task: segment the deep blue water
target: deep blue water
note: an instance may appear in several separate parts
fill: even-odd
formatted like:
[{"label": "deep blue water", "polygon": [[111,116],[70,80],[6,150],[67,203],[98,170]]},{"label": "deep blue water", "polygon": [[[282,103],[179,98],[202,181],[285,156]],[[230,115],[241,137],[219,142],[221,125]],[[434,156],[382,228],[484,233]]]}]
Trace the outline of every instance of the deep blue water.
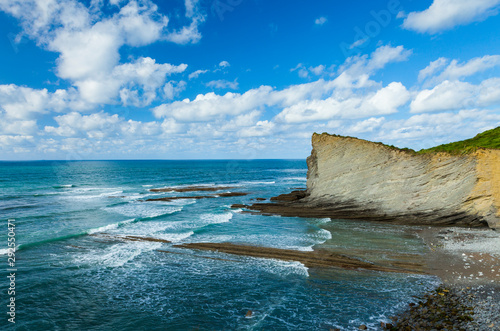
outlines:
[{"label": "deep blue water", "polygon": [[[71,162],[0,162],[0,249],[4,254],[7,247],[7,219],[15,219],[15,238],[19,247],[16,253],[16,326],[7,321],[8,288],[6,255],[2,255],[1,310],[0,328],[23,330],[326,330],[336,328],[356,330],[362,324],[375,327],[406,306],[410,300],[436,284],[436,278],[412,275],[332,269],[308,269],[299,263],[179,249],[167,243],[122,241],[115,238],[124,235],[144,236],[165,239],[177,243],[202,242],[230,242],[299,250],[312,250],[314,245],[364,258],[381,259],[399,253],[423,254],[425,248],[419,239],[411,236],[401,227],[341,220],[292,218],[252,215],[229,207],[234,203],[250,204],[256,197],[269,198],[305,185],[307,168],[304,160],[257,160],[253,161],[93,161]],[[249,192],[249,196],[206,199],[184,199],[171,202],[145,202],[147,198],[214,194],[213,192],[151,193],[150,188],[190,185],[231,186],[230,192]],[[249,309],[254,313],[251,318],[244,317]]]}]

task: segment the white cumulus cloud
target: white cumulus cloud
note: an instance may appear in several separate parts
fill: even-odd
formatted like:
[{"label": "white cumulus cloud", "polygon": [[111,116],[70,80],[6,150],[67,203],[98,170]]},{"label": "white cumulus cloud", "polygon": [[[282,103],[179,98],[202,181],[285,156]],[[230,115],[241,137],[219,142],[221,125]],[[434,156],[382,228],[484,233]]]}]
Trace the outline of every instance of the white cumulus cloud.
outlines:
[{"label": "white cumulus cloud", "polygon": [[498,9],[500,4],[500,0],[434,0],[429,8],[420,12],[410,12],[403,23],[404,28],[422,33],[427,33],[434,34],[454,28],[456,26],[469,24],[469,23],[483,20],[488,17],[498,14]]},{"label": "white cumulus cloud", "polygon": [[152,102],[158,95],[157,90],[164,86],[166,78],[170,74],[184,72],[186,65],[159,64],[149,57],[140,58],[129,63],[120,63],[120,50],[123,46],[140,47],[166,39],[183,44],[189,39],[191,43],[202,37],[197,30],[197,24],[204,19],[198,12],[198,2],[194,0],[186,1],[186,13],[192,20],[192,24],[182,27],[180,34],[166,32],[170,20],[158,11],[158,7],[151,0],[129,1],[123,6],[118,1],[107,16],[102,12],[103,2],[93,1],[89,8],[76,0],[53,0],[49,1],[37,0],[0,1],[0,9],[17,18],[22,25],[24,34],[35,40],[38,45],[59,54],[55,71],[58,77],[68,80],[79,91],[82,103],[93,104],[113,104],[119,100],[125,105],[143,106]]},{"label": "white cumulus cloud", "polygon": [[455,81],[450,81],[446,80],[435,87],[431,89],[425,89],[417,93],[410,106],[411,113],[432,112],[450,110],[471,109],[477,107],[485,107],[500,104],[500,78],[491,78],[481,82],[480,84],[476,85],[467,82]]},{"label": "white cumulus cloud", "polygon": [[273,121],[284,123],[298,123],[327,120],[331,120],[335,118],[360,118],[368,116],[391,114],[397,112],[399,108],[409,101],[410,95],[405,86],[397,82],[391,83],[384,87],[379,83],[369,79],[370,75],[391,62],[404,61],[411,53],[402,47],[381,46],[370,57],[366,56],[349,58],[333,80],[320,79],[310,83],[294,85],[281,90],[268,86],[264,86],[241,93],[228,93],[221,95],[213,93],[201,94],[192,100],[187,99],[163,104],[153,109],[154,115],[158,118],[173,118],[179,121],[187,122],[205,121],[223,118],[227,116],[236,116],[256,110],[274,110],[277,115]]}]

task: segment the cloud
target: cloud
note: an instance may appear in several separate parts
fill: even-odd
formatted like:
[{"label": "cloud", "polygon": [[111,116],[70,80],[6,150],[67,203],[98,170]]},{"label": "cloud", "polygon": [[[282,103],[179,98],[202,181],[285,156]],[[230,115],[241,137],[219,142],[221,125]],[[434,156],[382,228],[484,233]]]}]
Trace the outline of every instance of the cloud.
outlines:
[{"label": "cloud", "polygon": [[232,82],[231,81],[223,80],[215,80],[207,83],[206,86],[209,87],[220,89],[232,89],[234,90],[238,89],[239,84],[238,83],[236,80]]},{"label": "cloud", "polygon": [[455,82],[445,81],[431,90],[424,90],[418,93],[414,100],[411,103],[410,109],[412,113],[436,111],[451,110],[467,107],[468,103],[471,106],[473,101],[472,84],[455,81]]},{"label": "cloud", "polygon": [[59,112],[69,109],[76,110],[88,110],[94,107],[94,104],[112,103],[118,95],[123,105],[131,104],[137,106],[144,106],[149,104],[156,98],[158,90],[164,86],[166,78],[170,75],[183,72],[188,66],[184,64],[177,66],[166,64],[159,64],[150,58],[139,58],[133,62],[117,66],[107,75],[101,75],[83,80],[76,81],[75,84],[78,89],[70,88],[66,90],[59,89],[52,93],[45,89],[38,90],[26,87],[21,87],[13,84],[7,85],[0,85],[0,109],[4,110],[8,118],[29,119],[54,111]]},{"label": "cloud", "polygon": [[170,33],[165,36],[166,40],[179,44],[185,45],[190,43],[195,44],[201,40],[202,36],[198,29],[199,27],[206,19],[204,15],[200,13],[199,8],[199,0],[185,0],[185,4],[186,12],[185,17],[191,19],[190,24]]},{"label": "cloud", "polygon": [[351,50],[358,47],[363,45],[364,44],[369,41],[369,38],[362,38],[355,41],[355,42],[350,45],[349,44],[349,49]]},{"label": "cloud", "polygon": [[33,118],[34,114],[39,113],[47,113],[47,105],[49,101],[49,94],[47,89],[37,90],[25,87],[19,87],[13,84],[8,85],[0,85],[0,105],[8,118],[23,119]]},{"label": "cloud", "polygon": [[478,86],[467,82],[455,81],[450,81],[446,80],[435,87],[431,89],[426,89],[418,92],[410,105],[410,111],[413,113],[430,112],[450,110],[469,109],[477,107],[486,107],[498,104],[500,103],[500,78],[493,78],[482,81]]},{"label": "cloud", "polygon": [[178,30],[170,33],[166,36],[166,40],[179,44],[183,45],[188,44],[196,44],[201,40],[202,36],[198,29],[199,25],[204,22],[204,18],[200,16],[194,18],[189,26],[185,26]]},{"label": "cloud", "polygon": [[147,45],[159,40],[168,23],[168,19],[157,11],[157,6],[150,1],[131,1],[110,17],[105,18],[93,16],[84,5],[76,1],[51,1],[29,0],[27,1],[19,1],[1,2],[0,8],[20,20],[25,33],[36,41],[39,45],[47,47],[49,50],[60,53],[58,60],[58,75],[62,78],[74,80],[94,76],[98,73],[109,71],[119,60],[118,50],[121,46],[126,45],[135,47]]},{"label": "cloud", "polygon": [[244,128],[242,129],[238,132],[238,136],[243,137],[260,137],[267,136],[271,134],[272,134],[275,124],[266,120],[265,121],[261,121],[257,122],[254,126],[248,128]]},{"label": "cloud", "polygon": [[153,59],[147,57],[145,58],[140,58],[132,62],[114,67],[113,71],[107,75],[102,75],[75,82],[81,94],[82,99],[88,102],[98,104],[111,103],[118,94],[123,105],[131,104],[137,106],[145,106],[150,104],[157,96],[157,90],[163,86],[167,77],[170,75],[183,72],[187,67],[186,63],[177,66],[169,64],[159,64]]},{"label": "cloud", "polygon": [[195,71],[190,74],[189,74],[188,78],[190,79],[194,79],[198,78],[199,75],[203,74],[208,72],[208,70],[197,70]]},{"label": "cloud", "polygon": [[0,150],[3,150],[8,153],[10,152],[15,153],[28,153],[32,151],[35,144],[35,140],[33,136],[25,135],[0,135]]},{"label": "cloud", "polygon": [[500,66],[500,55],[485,55],[485,56],[472,59],[464,63],[460,63],[456,60],[452,60],[447,67],[448,59],[442,58],[430,63],[428,67],[420,71],[419,76],[418,75],[420,81],[441,71],[441,74],[435,76],[430,79],[429,83],[439,83],[448,80],[459,80],[459,79],[471,76],[479,72],[482,72],[495,67]]},{"label": "cloud", "polygon": [[66,115],[58,116],[54,118],[60,127],[46,126],[44,130],[49,133],[53,133],[62,136],[70,137],[79,135],[83,136],[87,136],[91,138],[102,138],[107,136],[110,131],[109,128],[120,121],[118,115],[110,115],[102,112],[84,116],[75,112],[73,112]]},{"label": "cloud", "polygon": [[274,120],[284,123],[295,123],[326,120],[336,118],[357,118],[379,114],[388,114],[396,112],[397,108],[405,104],[410,98],[409,93],[401,83],[394,82],[384,87],[369,79],[370,75],[390,62],[404,61],[411,53],[400,46],[396,47],[384,46],[376,50],[371,56],[355,57],[347,59],[345,65],[339,70],[337,78],[327,81],[322,79],[310,83],[294,85],[282,90],[277,90],[269,86],[264,86],[241,93],[227,93],[223,95],[218,95],[214,93],[201,94],[192,100],[187,99],[161,105],[153,109],[154,115],[158,118],[172,118],[183,122],[212,120],[229,116],[236,116],[256,110],[272,109],[278,113]]},{"label": "cloud", "polygon": [[38,128],[36,120],[15,120],[4,118],[0,115],[0,134],[4,134],[27,135],[31,135],[35,134],[38,130]]},{"label": "cloud", "polygon": [[352,126],[348,129],[349,132],[358,134],[361,133],[372,132],[376,129],[378,128],[384,123],[385,119],[386,118],[382,117],[377,118],[373,117],[366,120],[361,121]]},{"label": "cloud", "polygon": [[308,68],[301,63],[300,63],[294,68],[290,69],[291,72],[297,71],[300,78],[308,78],[310,73],[319,76],[323,74],[327,68],[323,65],[319,65],[315,67],[310,66],[309,68]]},{"label": "cloud", "polygon": [[212,92],[204,95],[200,94],[193,100],[186,99],[182,101],[176,101],[169,104],[163,104],[153,109],[154,115],[158,118],[173,118],[179,121],[191,122],[206,121],[223,116],[230,115],[235,116],[262,107],[261,101],[261,97],[265,97],[269,93],[270,87],[263,86],[258,89],[249,90],[243,94],[229,92],[222,96],[216,94]]},{"label": "cloud", "polygon": [[449,60],[445,58],[440,58],[437,60],[432,62],[425,68],[419,71],[418,80],[421,81],[427,78],[428,77],[433,75],[438,71],[448,64]]},{"label": "cloud", "polygon": [[4,118],[11,120],[15,119],[22,120],[30,120],[53,111],[60,112],[70,108],[77,110],[88,110],[90,106],[81,100],[76,90],[72,89],[65,90],[59,89],[52,93],[45,89],[34,89],[27,87],[23,87],[12,84],[0,85],[0,113],[4,112]]},{"label": "cloud", "polygon": [[284,109],[281,113],[276,116],[276,121],[288,123],[299,123],[330,120],[336,118],[359,118],[376,115],[385,115],[397,112],[397,109],[407,103],[410,98],[410,94],[402,84],[393,82],[387,86],[369,94],[353,94],[346,98],[341,98],[333,96],[323,100],[304,100]]},{"label": "cloud", "polygon": [[327,22],[327,18],[323,16],[318,18],[315,20],[315,24],[317,25],[321,25],[320,26],[325,24]]},{"label": "cloud", "polygon": [[103,139],[108,137],[134,139],[142,137],[160,137],[163,135],[178,132],[183,127],[171,119],[166,120],[162,123],[154,121],[150,122],[144,122],[124,119],[115,114],[112,115],[101,111],[90,115],[84,115],[74,112],[64,115],[58,116],[54,118],[59,127],[49,126],[45,126],[44,131],[50,134],[66,137],[78,138]]},{"label": "cloud", "polygon": [[192,17],[199,13],[197,13],[198,0],[185,0],[186,16],[187,17]]},{"label": "cloud", "polygon": [[187,83],[184,81],[174,82],[176,81],[170,81],[164,85],[163,90],[165,98],[165,99],[170,100],[174,99],[177,96],[184,90],[185,90]]},{"label": "cloud", "polygon": [[378,48],[372,53],[371,58],[367,65],[367,70],[376,70],[380,69],[384,67],[389,63],[406,61],[412,53],[412,50],[407,50],[402,46],[392,47],[388,45],[386,46],[382,46]]},{"label": "cloud", "polygon": [[448,30],[460,25],[465,25],[474,22],[483,20],[490,16],[498,15],[498,7],[500,4],[500,0],[477,0],[473,1],[467,0],[434,0],[429,8],[420,12],[413,12],[409,13],[403,24],[404,28],[422,33],[436,34],[443,31]]},{"label": "cloud", "polygon": [[[134,62],[121,65],[114,68],[112,76],[118,83],[122,87],[120,91],[121,100],[124,105],[131,103],[136,106],[142,106],[149,105],[156,97],[156,91],[164,85],[166,78],[171,75],[184,72],[188,66],[185,63],[177,66],[169,64],[159,64],[153,59],[147,57],[138,59]],[[127,97],[122,97],[125,92]],[[139,92],[143,94],[140,97]]]},{"label": "cloud", "polygon": [[17,0],[5,1],[0,1],[0,10],[1,10],[19,19],[25,34],[37,40],[39,44],[47,43],[53,36],[53,26],[62,26],[68,29],[81,29],[87,27],[89,23],[90,16],[84,5],[76,1],[57,1],[27,0]]},{"label": "cloud", "polygon": [[222,61],[219,63],[219,67],[225,68],[230,66],[230,63],[227,61]]},{"label": "cloud", "polygon": [[394,143],[401,147],[426,148],[463,139],[467,139],[474,136],[478,133],[496,127],[500,125],[500,114],[494,111],[473,109],[471,110],[464,110],[457,112],[445,112],[434,114],[423,114],[415,115],[407,119],[399,120],[385,121],[372,139],[381,140],[387,143]]},{"label": "cloud", "polygon": [[300,63],[294,68],[290,69],[291,72],[297,71],[299,76],[299,77],[303,78],[307,78],[309,75],[309,73],[306,67],[301,63]]},{"label": "cloud", "polygon": [[309,67],[309,71],[319,76],[320,75],[325,71],[325,66],[323,65],[319,65],[315,67]]},{"label": "cloud", "polygon": [[183,72],[186,65],[157,64],[154,59],[148,57],[140,58],[129,63],[120,64],[120,50],[123,46],[140,47],[165,39],[179,43],[193,42],[201,37],[196,28],[204,16],[198,14],[197,1],[186,1],[186,12],[193,23],[180,29],[180,33],[167,33],[168,18],[160,13],[157,6],[149,0],[129,1],[121,7],[121,3],[116,2],[107,15],[100,10],[103,5],[102,1],[92,1],[90,9],[75,0],[62,1],[58,0],[45,1],[37,0],[0,1],[0,9],[10,14],[19,20],[23,28],[23,32],[35,41],[40,46],[59,54],[55,71],[58,77],[68,80],[77,88],[83,103],[90,104],[103,104],[116,103],[117,97],[125,105],[131,104],[141,106],[151,103],[158,95],[157,90],[164,85],[165,77],[173,73]]}]

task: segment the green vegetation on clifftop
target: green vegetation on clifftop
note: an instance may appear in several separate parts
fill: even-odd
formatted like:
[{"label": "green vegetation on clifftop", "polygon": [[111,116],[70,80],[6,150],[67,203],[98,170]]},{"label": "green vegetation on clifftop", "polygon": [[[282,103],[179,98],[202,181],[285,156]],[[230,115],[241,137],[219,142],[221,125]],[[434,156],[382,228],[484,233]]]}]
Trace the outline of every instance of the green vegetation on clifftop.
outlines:
[{"label": "green vegetation on clifftop", "polygon": [[427,149],[423,149],[417,152],[421,154],[437,152],[446,152],[452,154],[468,154],[473,152],[481,148],[500,149],[500,127],[490,130],[484,132],[477,135],[473,138],[465,140],[442,145]]},{"label": "green vegetation on clifftop", "polygon": [[[457,155],[462,155],[472,153],[477,150],[482,148],[489,149],[500,149],[500,127],[480,133],[473,138],[461,141],[441,145],[427,149],[423,149],[417,152],[409,148],[400,148],[392,145],[388,145],[381,142],[374,142],[374,143],[385,147],[391,149],[413,154],[425,154],[443,152]],[[331,134],[325,132],[322,134],[336,137],[363,140],[354,137]]]}]

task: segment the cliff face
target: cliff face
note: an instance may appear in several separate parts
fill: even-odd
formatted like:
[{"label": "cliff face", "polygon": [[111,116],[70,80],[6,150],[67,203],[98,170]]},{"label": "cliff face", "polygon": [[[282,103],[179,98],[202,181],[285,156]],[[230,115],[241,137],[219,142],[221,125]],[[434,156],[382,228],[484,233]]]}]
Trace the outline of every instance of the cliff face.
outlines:
[{"label": "cliff face", "polygon": [[486,224],[493,228],[500,228],[500,150],[480,150],[469,155],[457,156],[443,153],[422,155],[409,153],[379,144],[354,138],[341,137],[324,134],[314,134],[312,138],[313,151],[308,160],[307,197],[304,202],[310,207],[315,206],[322,208],[334,206],[345,215],[357,214],[363,218],[393,220],[399,223],[420,224],[481,226]]}]

